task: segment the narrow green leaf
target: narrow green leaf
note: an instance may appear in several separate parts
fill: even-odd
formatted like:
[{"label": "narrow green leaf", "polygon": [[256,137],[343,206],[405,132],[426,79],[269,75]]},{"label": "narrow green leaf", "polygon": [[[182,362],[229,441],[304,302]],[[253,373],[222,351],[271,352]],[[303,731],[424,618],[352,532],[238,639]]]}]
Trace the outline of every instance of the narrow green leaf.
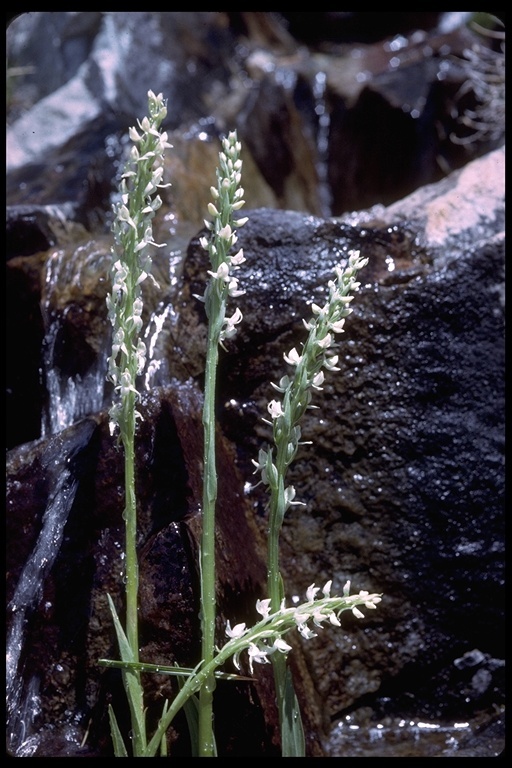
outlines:
[{"label": "narrow green leaf", "polygon": [[286,666],[284,693],[282,704],[281,735],[282,745],[282,757],[305,757],[305,741],[303,727],[300,710],[294,687],[290,667]]},{"label": "narrow green leaf", "polygon": [[129,757],[119,728],[117,722],[114,711],[111,705],[109,704],[108,710],[111,733],[115,756],[118,757]]},{"label": "narrow green leaf", "polygon": [[122,660],[127,663],[134,662],[133,654],[125,633],[120,622],[118,615],[111,597],[107,594],[109,605],[113,619],[120,652]]},{"label": "narrow green leaf", "polygon": [[[192,695],[186,702],[183,707],[187,722],[189,732],[191,747],[191,756],[195,757],[199,757],[199,702],[196,695]],[[185,678],[179,674],[177,678],[180,689],[182,689],[185,682]]]},{"label": "narrow green leaf", "polygon": [[[167,742],[166,735],[165,732],[161,739],[160,748],[160,757],[167,757],[168,754],[167,749]],[[165,700],[162,713],[162,719],[164,718],[168,710],[168,700]]]},{"label": "narrow green leaf", "polygon": [[[134,748],[137,752],[145,748],[146,744],[146,736],[145,717],[143,703],[143,690],[136,670],[130,669],[129,667],[122,672],[125,689],[129,702],[130,710],[132,714],[132,726],[134,730]],[[125,633],[119,619],[113,602],[109,594],[107,596],[115,628],[122,660],[128,664],[134,663],[134,658],[133,653]]]},{"label": "narrow green leaf", "polygon": [[[198,667],[194,668],[190,668],[174,666],[173,667],[142,662],[134,662],[105,659],[98,660],[99,665],[111,668],[132,669],[141,672],[172,675],[176,676],[180,675],[186,677],[197,673]],[[254,681],[255,678],[247,676],[215,670],[215,677],[225,680],[240,681]]]}]

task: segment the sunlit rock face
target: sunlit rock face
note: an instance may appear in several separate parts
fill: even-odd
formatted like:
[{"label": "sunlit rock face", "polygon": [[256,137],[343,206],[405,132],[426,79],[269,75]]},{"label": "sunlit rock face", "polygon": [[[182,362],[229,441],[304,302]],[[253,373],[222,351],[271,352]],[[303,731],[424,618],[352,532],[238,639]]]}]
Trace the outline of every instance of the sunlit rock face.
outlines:
[{"label": "sunlit rock face", "polygon": [[[351,616],[307,643],[297,637],[291,657],[304,714],[308,755],[339,756],[350,749],[338,724],[357,721],[369,734],[368,754],[372,754],[371,726],[383,718],[465,721],[494,737],[465,745],[476,756],[500,745],[500,711],[504,698],[504,153],[496,134],[460,147],[445,134],[461,127],[451,98],[469,74],[443,56],[461,53],[470,32],[428,28],[426,41],[400,31],[388,41],[343,41],[352,47],[315,50],[297,44],[293,14],[286,29],[264,14],[206,14],[196,43],[190,14],[140,14],[156,34],[148,56],[160,56],[168,24],[175,62],[202,60],[216,66],[177,68],[155,68],[174,93],[166,174],[172,183],[155,224],[155,240],[169,243],[154,256],[153,271],[159,287],[144,286],[144,323],[149,365],[140,380],[143,420],[138,431],[137,466],[140,523],[141,631],[144,658],[155,663],[196,663],[198,616],[197,552],[200,524],[202,467],[201,407],[206,327],[202,303],[207,265],[199,242],[223,130],[237,126],[242,139],[248,222],[238,233],[247,260],[237,275],[246,293],[237,300],[245,319],[221,356],[218,393],[219,457],[219,641],[226,621],[253,621],[255,600],[265,593],[266,498],[251,461],[270,438],[265,406],[277,393],[269,386],[289,370],[282,356],[302,343],[312,301],[321,304],[334,266],[356,249],[369,259],[337,349],[340,371],[330,374],[303,423],[303,445],[288,478],[306,507],[291,507],[282,530],[282,567],[289,601],[331,578],[336,592],[350,579],[353,589],[383,592],[383,602],[362,621]],[[129,727],[119,675],[99,668],[98,658],[117,656],[106,592],[123,606],[123,456],[108,433],[107,410],[113,395],[104,377],[111,332],[105,306],[111,258],[110,205],[126,149],[126,130],[144,110],[146,87],[161,87],[140,77],[127,97],[124,49],[108,47],[113,28],[136,40],[133,14],[88,14],[90,24],[59,28],[74,62],[67,76],[39,94],[38,106],[13,122],[19,149],[30,153],[10,167],[7,179],[7,599],[10,751],[17,756],[111,756],[107,706],[114,702],[125,730]],[[218,738],[222,751],[234,757],[278,754],[271,676],[260,666],[255,683],[218,686]],[[64,126],[58,123],[59,88],[76,95],[86,85],[89,113]],[[33,125],[40,113],[61,136],[50,148],[23,142],[22,128]],[[166,677],[147,680],[151,720],[170,691]],[[174,755],[188,754],[187,728],[180,719],[170,735]],[[372,140],[375,125],[393,128],[392,144]],[[105,51],[116,56],[117,79],[107,80]],[[397,163],[400,141],[412,163]],[[117,111],[116,86],[129,100]],[[431,121],[445,127],[434,141]],[[226,65],[236,39],[238,56]]]}]

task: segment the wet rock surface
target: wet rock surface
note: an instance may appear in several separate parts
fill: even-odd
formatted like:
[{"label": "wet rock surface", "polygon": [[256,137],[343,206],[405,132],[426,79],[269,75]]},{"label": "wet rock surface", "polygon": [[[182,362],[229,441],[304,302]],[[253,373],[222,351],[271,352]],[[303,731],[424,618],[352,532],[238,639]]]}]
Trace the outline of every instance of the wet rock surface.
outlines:
[{"label": "wet rock surface", "polygon": [[[311,642],[294,641],[293,663],[305,718],[309,756],[494,756],[503,750],[504,661],[504,151],[489,133],[464,148],[446,139],[432,146],[431,126],[450,114],[445,130],[460,130],[451,99],[469,73],[443,54],[460,56],[474,38],[467,28],[448,32],[433,18],[423,35],[374,43],[373,38],[305,48],[292,13],[284,27],[273,14],[40,14],[59,18],[64,79],[44,92],[42,75],[35,107],[10,122],[17,144],[8,173],[8,345],[7,566],[8,630],[14,640],[13,710],[7,737],[16,756],[102,756],[112,754],[105,708],[113,701],[126,726],[119,675],[99,668],[96,659],[117,655],[105,592],[122,604],[122,456],[108,436],[106,413],[111,394],[103,378],[109,335],[105,304],[110,257],[109,204],[125,146],[121,133],[144,111],[147,87],[173,91],[172,144],[165,171],[173,183],[154,228],[156,239],[170,244],[153,259],[159,289],[145,291],[145,318],[152,365],[141,379],[144,418],[138,437],[143,658],[154,663],[195,663],[190,638],[197,632],[197,553],[201,496],[201,393],[206,319],[194,294],[204,293],[205,257],[198,240],[217,160],[219,131],[237,126],[243,142],[248,224],[238,232],[247,260],[239,276],[247,293],[238,300],[245,320],[220,360],[218,409],[222,502],[219,506],[219,635],[225,620],[248,621],[265,582],[265,498],[260,487],[247,494],[258,449],[270,437],[263,418],[275,382],[287,371],[282,355],[301,343],[311,301],[321,303],[334,266],[356,248],[370,259],[339,346],[340,372],[330,375],[302,429],[306,441],[289,476],[306,507],[291,507],[283,529],[282,564],[289,598],[331,578],[338,592],[349,578],[354,588],[384,593],[379,609],[362,621],[344,617],[342,629],[324,630]],[[272,683],[263,666],[253,684],[218,685],[218,742],[229,756],[277,755]],[[105,54],[114,27],[125,42],[136,38],[133,16],[156,32],[149,55],[160,55],[169,26],[176,63],[188,63],[187,73],[173,79],[168,53],[154,83],[136,79],[128,96],[121,85],[131,72],[122,44],[115,51],[116,77],[108,81]],[[382,133],[378,158],[368,150],[376,141],[355,128],[371,114],[397,136],[415,135],[411,162],[387,172]],[[28,142],[24,132],[39,115],[66,133],[50,148]],[[58,122],[52,106],[74,91],[83,109],[80,128]],[[170,685],[162,674],[147,683],[150,712],[158,711]],[[47,558],[37,590],[28,591],[27,563],[43,563],[34,555]],[[177,720],[172,737],[174,754],[187,754],[186,726]],[[440,180],[439,157],[460,170]],[[329,146],[322,145],[322,113],[330,119]],[[192,102],[185,97],[197,77],[207,76]],[[426,740],[424,722],[442,729]],[[127,103],[109,112],[123,92]],[[453,65],[441,86],[438,73]]]},{"label": "wet rock surface", "polygon": [[[119,673],[99,668],[97,659],[118,657],[106,596],[108,592],[122,611],[124,525],[122,521],[123,454],[110,439],[104,415],[83,420],[55,436],[13,449],[9,456],[7,506],[9,513],[8,540],[20,544],[10,548],[7,565],[9,626],[16,628],[16,616],[24,615],[22,655],[16,659],[17,643],[8,643],[14,676],[9,675],[11,747],[20,756],[96,756],[112,754],[106,706],[113,702],[123,724],[128,724]],[[137,458],[139,515],[141,598],[141,658],[152,659],[152,663],[194,665],[198,650],[198,581],[197,564],[200,524],[201,395],[195,386],[178,384],[145,397],[142,407],[144,426],[140,431]],[[217,540],[218,554],[218,634],[221,643],[226,619],[254,622],[254,605],[264,586],[265,572],[262,541],[246,503],[229,444],[219,438],[219,472],[231,480],[220,490]],[[225,754],[270,754],[274,749],[275,713],[269,678],[264,674],[256,684],[219,684],[218,746]],[[160,715],[162,698],[173,693],[166,675],[152,675],[147,683],[148,722]],[[186,727],[179,717],[171,734],[174,754],[187,754]],[[33,713],[25,709],[17,693],[31,688],[40,705]],[[58,485],[62,467],[72,468],[73,495],[66,504],[67,485]],[[59,491],[64,494],[60,517],[56,518],[51,504]],[[39,572],[33,595],[19,585],[34,584],[26,567]],[[85,751],[69,732],[89,733]],[[236,736],[229,723],[234,711],[241,717]],[[315,753],[315,726],[312,722],[310,742]],[[26,729],[33,738],[20,738],[20,729]],[[46,570],[38,571],[39,561],[49,562]],[[46,521],[47,542],[41,543]],[[65,753],[58,745],[68,741]]]},{"label": "wet rock surface", "polygon": [[[470,210],[481,211],[479,169],[487,179],[500,162],[498,156],[489,156],[474,173],[464,172],[389,209],[374,210],[361,227],[273,211],[255,211],[239,238],[247,259],[245,274],[250,291],[239,299],[245,322],[222,365],[224,405],[220,418],[228,436],[237,443],[239,461],[248,476],[260,443],[270,436],[260,419],[271,396],[268,380],[278,381],[284,370],[282,356],[304,336],[300,317],[309,318],[308,303],[319,300],[331,267],[352,248],[359,248],[371,261],[339,351],[341,372],[330,380],[317,400],[321,410],[306,418],[302,436],[314,445],[302,448],[290,475],[308,506],[289,513],[285,524],[283,549],[290,592],[300,594],[315,577],[320,581],[336,571],[340,588],[347,577],[373,592],[379,583],[389,597],[371,629],[352,627],[358,641],[322,638],[304,646],[314,678],[320,680],[323,669],[337,669],[340,656],[345,662],[334,678],[321,681],[321,696],[332,715],[351,711],[360,683],[368,692],[394,690],[399,678],[405,683],[413,668],[419,679],[438,668],[440,685],[453,661],[453,651],[469,642],[500,659],[504,657],[503,635],[488,636],[488,625],[498,623],[503,604],[503,481],[504,348],[502,295],[504,255],[502,206],[497,200],[494,216],[451,222],[457,231],[440,243],[430,214],[442,200],[446,212],[462,194]],[[433,696],[431,707],[424,701],[431,717],[453,716],[469,702],[452,691],[451,697]],[[200,256],[193,240],[184,271],[193,292],[197,291]],[[372,628],[380,638],[361,667],[361,650]],[[497,600],[483,606],[489,583],[493,584]],[[387,656],[385,680],[381,677],[378,649]],[[255,512],[264,518],[264,500],[255,500]],[[183,336],[201,338],[200,325]]]},{"label": "wet rock surface", "polygon": [[[9,60],[16,74],[12,76],[8,134],[8,196],[11,203],[57,203],[67,191],[74,203],[100,214],[122,156],[124,139],[134,116],[145,114],[148,88],[163,92],[170,102],[166,128],[187,133],[199,140],[235,128],[275,198],[277,207],[338,215],[379,203],[387,204],[498,146],[503,139],[503,85],[486,80],[486,70],[505,70],[500,58],[485,60],[493,41],[445,18],[420,14],[406,37],[401,30],[413,22],[399,14],[389,14],[388,23],[397,23],[395,35],[386,36],[387,22],[374,42],[362,33],[349,43],[343,35],[323,47],[314,44],[314,28],[309,48],[291,35],[281,14],[202,12],[75,13],[61,14],[27,13],[12,24],[8,50]],[[68,30],[57,47],[57,61],[42,60],[32,52],[34,38],[47,36],[52,22],[56,44],[60,25]],[[464,122],[464,115],[472,109],[478,130]],[[373,14],[360,14],[359,23],[368,24]],[[146,70],[138,65],[142,59],[152,74],[149,87]]]}]

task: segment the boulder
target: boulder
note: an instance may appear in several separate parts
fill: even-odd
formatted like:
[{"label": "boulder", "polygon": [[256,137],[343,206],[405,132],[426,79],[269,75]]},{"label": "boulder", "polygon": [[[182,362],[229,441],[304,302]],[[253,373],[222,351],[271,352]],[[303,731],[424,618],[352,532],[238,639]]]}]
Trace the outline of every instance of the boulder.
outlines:
[{"label": "boulder", "polygon": [[[254,209],[238,235],[247,260],[238,274],[247,294],[236,300],[245,316],[239,331],[220,358],[218,405],[221,497],[219,525],[219,601],[221,618],[245,620],[264,588],[266,497],[262,486],[248,490],[254,479],[251,460],[271,437],[263,419],[274,382],[286,372],[283,354],[302,342],[311,302],[322,302],[333,267],[355,248],[370,258],[339,344],[340,371],[330,375],[303,423],[304,444],[288,476],[305,506],[289,510],[282,532],[282,566],[288,600],[331,578],[337,592],[349,578],[354,588],[384,593],[381,605],[363,620],[344,616],[341,628],[326,629],[309,642],[296,638],[292,657],[307,726],[308,755],[339,755],[339,723],[356,716],[362,728],[379,716],[487,722],[503,704],[504,612],[504,150],[497,150],[397,203],[326,219],[291,211]],[[96,659],[116,653],[105,593],[122,596],[122,456],[107,436],[105,409],[93,406],[74,424],[8,452],[8,627],[15,627],[20,594],[26,598],[26,636],[14,677],[41,707],[32,723],[18,696],[12,734],[19,734],[20,720],[30,736],[24,748],[38,755],[58,754],[65,740],[67,755],[104,754],[110,749],[104,706],[111,699],[119,706],[123,696],[114,675],[99,670]],[[147,297],[148,311],[170,320],[155,340],[156,373],[146,372],[139,449],[143,646],[149,660],[190,659],[189,637],[197,627],[197,549],[201,484],[200,411],[205,331],[204,307],[193,295],[203,293],[207,264],[197,233],[176,279]],[[69,319],[66,337],[76,340],[59,348],[60,368],[65,381],[76,372],[76,349],[90,347],[100,357],[109,329],[99,316],[104,302],[106,250],[94,243],[81,251],[86,271],[72,248],[51,296],[55,315]],[[252,733],[251,754],[269,754],[276,749],[271,684],[262,667],[250,695],[245,684],[217,694],[227,714],[233,708],[245,726],[219,724],[219,739],[229,755],[244,755]],[[68,503],[66,522],[36,591],[19,593],[26,567],[40,540],[51,502],[63,494]],[[43,286],[44,254],[11,260],[12,267],[36,278],[32,291]],[[155,678],[148,687],[151,706],[167,689],[167,681]],[[176,754],[186,749],[179,721],[171,735]],[[78,288],[72,276],[73,265],[83,274]],[[156,260],[159,280],[166,269]]]}]

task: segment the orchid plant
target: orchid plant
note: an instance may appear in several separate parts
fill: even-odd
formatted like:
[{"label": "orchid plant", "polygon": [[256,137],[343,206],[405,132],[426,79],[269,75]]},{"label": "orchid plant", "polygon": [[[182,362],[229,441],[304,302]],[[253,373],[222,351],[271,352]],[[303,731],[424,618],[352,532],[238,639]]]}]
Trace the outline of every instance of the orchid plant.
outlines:
[{"label": "orchid plant", "polygon": [[[367,264],[356,251],[350,254],[346,267],[336,266],[334,279],[328,282],[328,297],[324,306],[312,305],[313,317],[304,325],[309,334],[299,353],[295,347],[284,358],[294,371],[273,385],[283,398],[270,400],[268,407],[274,447],[260,450],[254,469],[269,492],[268,597],[257,600],[256,609],[261,619],[252,626],[225,624],[226,642],[219,648],[215,642],[216,609],[215,596],[215,517],[217,494],[215,439],[215,398],[219,348],[235,335],[243,318],[239,307],[227,316],[228,301],[243,294],[235,273],[245,261],[243,250],[236,250],[237,231],[248,219],[235,216],[244,204],[241,182],[241,145],[234,131],[222,140],[216,186],[210,188],[213,200],[207,208],[212,220],[205,222],[209,235],[201,238],[201,244],[208,253],[211,267],[204,296],[198,298],[204,302],[208,323],[203,414],[204,444],[203,518],[200,553],[201,603],[201,659],[194,669],[157,665],[139,661],[137,620],[138,578],[136,543],[136,504],[134,455],[138,394],[136,379],[145,366],[146,350],[141,338],[143,304],[140,285],[150,276],[150,247],[162,247],[153,241],[151,222],[162,202],[157,192],[163,185],[163,153],[170,145],[160,127],[167,111],[163,96],[148,92],[149,115],[129,132],[134,145],[120,187],[120,201],[115,207],[112,290],[106,301],[113,330],[112,352],[109,361],[109,377],[114,385],[115,400],[109,412],[112,435],[117,431],[125,453],[126,590],[126,621],[124,629],[109,595],[109,599],[122,660],[100,660],[101,665],[121,668],[131,714],[133,757],[166,755],[166,733],[176,714],[194,701],[193,711],[197,713],[197,741],[195,755],[216,756],[213,716],[215,678],[238,678],[220,668],[231,658],[238,671],[245,656],[251,676],[256,663],[273,665],[280,724],[283,756],[305,756],[299,707],[286,661],[292,648],[286,635],[296,629],[305,640],[313,637],[324,624],[340,626],[339,614],[349,609],[358,619],[364,616],[360,608],[375,609],[382,596],[362,591],[350,596],[350,581],[345,584],[342,596],[331,596],[332,580],[320,588],[311,584],[301,605],[287,606],[279,563],[279,535],[287,509],[297,502],[294,487],[286,484],[286,474],[301,442],[300,420],[311,403],[313,390],[321,390],[326,372],[339,371],[333,350],[335,335],[342,332],[354,291],[358,291],[357,272]],[[180,676],[180,687],[172,701],[166,702],[152,738],[147,738],[142,671]],[[109,716],[116,757],[129,755],[112,708]]]},{"label": "orchid plant", "polygon": [[[108,377],[114,386],[115,399],[109,411],[109,425],[112,436],[118,429],[118,438],[124,449],[125,479],[125,507],[123,515],[125,523],[126,623],[126,630],[122,629],[112,601],[109,597],[123,661],[135,664],[139,662],[138,603],[137,519],[135,478],[135,442],[136,420],[142,418],[136,407],[140,396],[135,382],[144,369],[146,360],[146,347],[141,338],[143,305],[141,285],[150,276],[151,260],[150,247],[165,247],[153,241],[152,220],[162,203],[158,190],[167,185],[162,184],[164,150],[170,146],[166,133],[159,130],[167,112],[163,98],[150,91],[148,95],[149,115],[139,122],[139,130],[131,128],[129,134],[134,144],[120,183],[120,200],[114,207],[115,216],[112,227],[114,235],[112,277],[112,288],[107,297],[108,316],[113,328],[112,351],[108,361]],[[140,672],[132,666],[123,670],[123,680],[129,703],[133,727],[133,756],[142,755],[146,747],[145,713]],[[114,712],[110,709],[111,728],[120,754],[126,751],[122,742]]]}]

